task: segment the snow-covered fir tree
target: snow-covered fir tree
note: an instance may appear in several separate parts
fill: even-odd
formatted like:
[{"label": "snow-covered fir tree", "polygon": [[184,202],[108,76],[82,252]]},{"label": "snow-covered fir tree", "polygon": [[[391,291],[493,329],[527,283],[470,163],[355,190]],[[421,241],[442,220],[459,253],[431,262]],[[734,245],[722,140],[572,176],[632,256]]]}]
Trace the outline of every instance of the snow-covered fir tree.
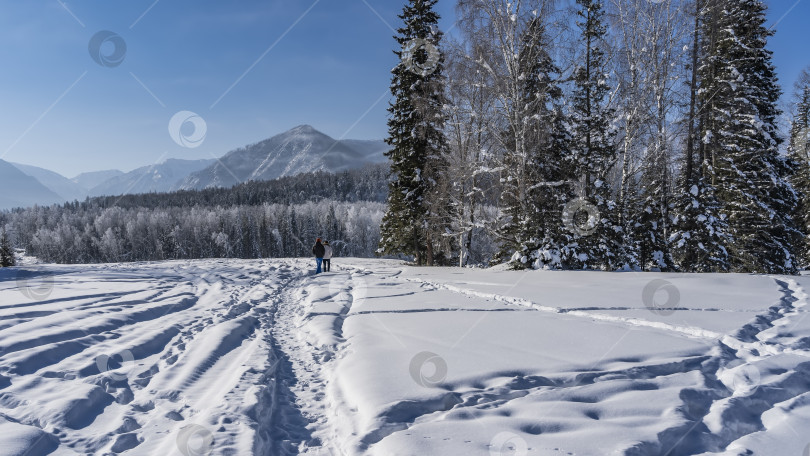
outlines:
[{"label": "snow-covered fir tree", "polygon": [[760,0],[708,0],[703,9],[703,64],[700,70],[700,108],[704,114],[701,134],[705,158],[710,164],[710,177],[723,215],[727,218],[729,230],[728,250],[733,271],[744,272],[793,273],[797,267],[793,252],[798,234],[791,213],[796,204],[796,195],[787,180],[789,168],[778,151],[781,140],[775,123],[779,111],[776,104],[780,95],[770,51],[766,49],[767,39],[774,33],[765,27],[766,7]]},{"label": "snow-covered fir tree", "polygon": [[791,182],[799,197],[799,203],[793,213],[802,234],[802,242],[798,243],[796,253],[803,269],[807,268],[810,263],[810,71],[805,70],[797,83],[796,103],[795,112],[791,121],[790,136],[788,147],[789,155],[794,170],[791,178]]},{"label": "snow-covered fir tree", "polygon": [[730,268],[727,248],[728,240],[728,228],[725,216],[720,213],[720,205],[714,192],[712,162],[705,146],[701,139],[701,133],[707,114],[701,107],[707,102],[706,92],[699,89],[703,78],[698,75],[713,73],[713,61],[709,60],[700,65],[705,41],[713,39],[714,30],[705,26],[703,21],[711,21],[714,10],[704,10],[704,0],[696,0],[693,15],[693,24],[691,50],[689,110],[687,115],[686,152],[677,185],[678,191],[676,196],[672,219],[672,232],[669,244],[676,269],[687,272],[726,272]]},{"label": "snow-covered fir tree", "polygon": [[447,146],[443,131],[444,125],[444,78],[442,72],[442,56],[439,51],[442,34],[438,28],[439,15],[432,9],[438,0],[409,0],[400,16],[404,24],[395,38],[403,48],[395,52],[401,60],[393,70],[391,89],[394,99],[389,108],[389,135],[386,140],[392,149],[386,154],[390,160],[392,179],[389,187],[388,208],[382,223],[379,253],[413,255],[416,263],[432,265],[437,256],[447,256],[449,252],[436,252],[443,246],[449,246],[449,240],[444,237],[452,216],[445,213],[453,207],[446,200],[447,192],[445,179]]},{"label": "snow-covered fir tree", "polygon": [[[669,243],[674,263],[679,270],[686,272],[726,272],[730,269],[728,252],[725,246],[728,245],[728,225],[724,217],[720,213],[720,208],[714,193],[714,187],[706,184],[702,171],[697,178],[691,181],[687,190],[676,199],[673,220],[673,232]],[[704,163],[704,169],[709,169],[708,164]]]},{"label": "snow-covered fir tree", "polygon": [[8,236],[5,228],[4,227],[0,233],[0,267],[10,267],[16,265],[16,260],[15,253]]},{"label": "snow-covered fir tree", "polygon": [[669,174],[670,166],[666,150],[658,147],[665,147],[664,142],[659,142],[646,156],[644,169],[640,183],[640,199],[635,218],[637,223],[635,227],[638,250],[638,260],[642,268],[646,270],[653,269],[665,271],[671,269],[673,265],[669,244],[671,232],[671,226],[672,199]]},{"label": "snow-covered fir tree", "polygon": [[[521,132],[509,131],[507,136],[500,204],[503,220],[500,226],[502,257],[511,257],[513,267],[559,268],[566,264],[571,233],[565,231],[562,216],[564,206],[572,198],[571,185],[570,137],[562,105],[562,91],[558,84],[559,71],[548,52],[550,46],[542,18],[533,16],[522,35],[518,64],[518,106],[523,110],[519,114]],[[515,138],[521,138],[526,142],[522,150],[518,147]]]},{"label": "snow-covered fir tree", "polygon": [[605,46],[606,28],[603,22],[604,13],[601,0],[577,0],[577,25],[581,32],[581,54],[573,79],[574,84],[571,114],[573,140],[572,149],[581,188],[580,195],[597,208],[600,220],[592,234],[577,237],[574,247],[577,251],[581,267],[610,270],[623,267],[626,259],[621,256],[621,228],[618,223],[616,209],[608,174],[618,158],[614,142],[615,132],[610,123],[614,114],[608,103],[607,97],[609,90]]}]

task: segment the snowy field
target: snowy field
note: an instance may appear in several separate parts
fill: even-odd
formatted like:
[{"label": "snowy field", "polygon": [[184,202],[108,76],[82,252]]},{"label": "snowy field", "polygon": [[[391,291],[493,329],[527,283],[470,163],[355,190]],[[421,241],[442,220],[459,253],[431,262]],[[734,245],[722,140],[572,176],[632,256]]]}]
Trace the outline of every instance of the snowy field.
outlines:
[{"label": "snowy field", "polygon": [[410,268],[393,261],[336,259],[333,272],[312,277],[310,260],[219,261],[215,260],[84,266],[38,265],[0,271],[0,455],[124,454],[129,455],[593,455],[807,455],[810,439],[810,308],[807,304],[810,277],[474,270]]}]

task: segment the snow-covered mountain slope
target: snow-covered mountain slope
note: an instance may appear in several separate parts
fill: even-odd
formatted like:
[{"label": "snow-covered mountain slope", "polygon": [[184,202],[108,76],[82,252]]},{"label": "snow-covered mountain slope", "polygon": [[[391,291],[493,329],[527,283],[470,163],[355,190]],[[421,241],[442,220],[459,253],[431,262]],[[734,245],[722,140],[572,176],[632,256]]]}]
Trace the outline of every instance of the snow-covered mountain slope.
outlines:
[{"label": "snow-covered mountain slope", "polygon": [[67,201],[84,200],[87,195],[87,189],[86,189],[72,180],[65,177],[55,172],[42,168],[34,166],[15,163],[11,163],[16,167],[26,174],[36,179],[47,188],[62,198]]},{"label": "snow-covered mountain slope", "polygon": [[280,177],[321,170],[337,172],[360,167],[369,163],[379,163],[386,160],[383,154],[389,147],[381,141],[336,140],[320,132],[308,125],[302,125],[263,141],[228,153],[211,166],[188,177],[180,187],[184,189],[200,189],[212,187],[228,187],[250,180],[270,180]]},{"label": "snow-covered mountain slope", "polygon": [[0,271],[0,447],[6,455],[124,454],[129,455],[522,455],[800,455],[810,443],[810,357],[809,278],[780,276],[470,270],[408,267],[392,260],[333,259],[333,272],[312,276],[312,260],[225,260],[82,266],[38,265]]},{"label": "snow-covered mountain slope", "polygon": [[212,159],[191,160],[169,159],[159,164],[145,166],[124,174],[113,177],[94,187],[89,192],[90,196],[115,196],[125,194],[134,194],[156,192],[166,192],[178,189],[182,181],[191,174],[209,166],[216,161]]},{"label": "snow-covered mountain slope", "polygon": [[97,186],[110,179],[125,174],[121,171],[117,170],[105,170],[101,171],[98,171],[82,173],[70,179],[88,191]]},{"label": "snow-covered mountain slope", "polygon": [[28,175],[10,163],[0,159],[0,210],[18,207],[27,207],[35,205],[47,205],[64,202],[65,200],[42,184],[35,178]]}]

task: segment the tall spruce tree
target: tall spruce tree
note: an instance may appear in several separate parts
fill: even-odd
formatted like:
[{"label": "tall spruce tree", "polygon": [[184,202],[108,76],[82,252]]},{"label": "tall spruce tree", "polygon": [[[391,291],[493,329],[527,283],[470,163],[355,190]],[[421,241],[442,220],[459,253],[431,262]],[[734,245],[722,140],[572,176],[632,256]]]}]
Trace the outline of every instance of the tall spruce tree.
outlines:
[{"label": "tall spruce tree", "polygon": [[810,73],[804,72],[807,76],[797,84],[797,91],[796,110],[791,123],[789,144],[788,148],[794,171],[791,177],[791,182],[799,197],[799,203],[793,213],[802,234],[802,242],[798,243],[796,253],[802,268],[807,268],[810,263]]},{"label": "tall spruce tree", "polygon": [[636,216],[637,224],[635,237],[638,243],[638,259],[642,269],[655,269],[664,271],[672,269],[673,263],[669,246],[670,237],[672,200],[669,173],[670,165],[664,142],[658,142],[645,158],[645,164],[640,183],[641,191],[639,209]]},{"label": "tall spruce tree", "polygon": [[[507,141],[506,167],[500,203],[502,213],[509,218],[502,226],[501,238],[507,240],[502,247],[512,259],[512,266],[519,268],[563,267],[567,260],[566,247],[572,235],[564,230],[562,212],[565,205],[572,197],[570,186],[572,178],[569,145],[570,139],[561,101],[563,95],[558,80],[560,72],[548,52],[550,45],[541,17],[532,17],[522,36],[518,63],[519,85],[520,126],[525,129],[525,155],[519,151],[514,141]],[[509,137],[519,136],[509,132]]]},{"label": "tall spruce tree", "polygon": [[780,95],[770,51],[766,49],[767,39],[773,32],[765,27],[766,7],[760,0],[708,0],[703,10],[704,47],[702,51],[705,62],[699,73],[701,106],[704,116],[701,134],[706,158],[711,164],[711,178],[722,213],[727,218],[729,231],[728,249],[732,270],[743,272],[794,273],[797,267],[793,252],[798,236],[791,213],[797,202],[795,193],[787,180],[790,169],[778,152],[781,141],[775,123],[779,112],[776,104]]},{"label": "tall spruce tree", "polygon": [[[670,239],[670,247],[674,263],[678,270],[685,272],[727,272],[730,268],[728,251],[725,246],[729,244],[728,235],[728,225],[724,217],[720,213],[720,208],[714,193],[714,187],[706,181],[702,171],[692,182],[691,186],[677,198],[673,219],[673,234]],[[704,162],[701,168],[709,170],[708,163]]]},{"label": "tall spruce tree", "polygon": [[8,267],[15,266],[16,262],[15,253],[7,234],[7,233],[4,227],[0,235],[0,267]]},{"label": "tall spruce tree", "polygon": [[712,96],[704,87],[711,80],[715,70],[716,58],[706,57],[705,52],[713,48],[716,37],[716,19],[721,12],[713,0],[695,0],[694,23],[691,60],[690,106],[687,127],[686,151],[673,213],[673,226],[669,244],[676,268],[686,272],[727,272],[730,268],[727,248],[728,240],[728,225],[724,215],[720,213],[720,205],[716,198],[713,175],[713,158],[707,146],[710,141],[702,141],[701,133],[706,125]]},{"label": "tall spruce tree", "polygon": [[615,132],[610,124],[615,112],[608,106],[606,98],[609,92],[605,45],[606,28],[603,22],[604,11],[601,0],[578,0],[577,25],[581,31],[581,44],[582,53],[579,66],[575,69],[571,120],[573,128],[572,150],[581,184],[581,195],[598,210],[600,220],[593,234],[577,237],[575,248],[581,261],[577,266],[598,269],[615,269],[623,266],[626,260],[621,253],[622,229],[619,225],[608,176],[617,159],[617,152],[614,142]]},{"label": "tall spruce tree", "polygon": [[413,255],[416,263],[432,265],[437,254],[436,249],[449,244],[449,240],[443,238],[445,229],[451,218],[446,212],[450,206],[444,200],[447,195],[445,177],[447,144],[443,133],[444,121],[443,107],[445,102],[443,68],[443,58],[439,50],[442,34],[438,28],[439,15],[432,9],[438,0],[409,0],[399,18],[405,23],[395,38],[402,50],[394,51],[401,61],[392,71],[391,92],[395,99],[389,106],[389,135],[386,141],[392,148],[386,155],[390,159],[392,179],[389,186],[388,207],[382,222],[379,253]]}]

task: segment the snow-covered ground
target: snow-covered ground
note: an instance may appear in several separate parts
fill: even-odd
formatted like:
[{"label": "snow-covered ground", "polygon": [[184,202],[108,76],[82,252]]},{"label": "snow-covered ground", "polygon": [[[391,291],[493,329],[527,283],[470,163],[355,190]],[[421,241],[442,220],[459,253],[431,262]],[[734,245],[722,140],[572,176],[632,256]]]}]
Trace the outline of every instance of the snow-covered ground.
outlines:
[{"label": "snow-covered ground", "polygon": [[0,455],[124,454],[129,455],[555,455],[803,455],[810,451],[810,310],[807,304],[810,277],[477,270],[411,268],[394,261],[337,259],[331,273],[313,276],[309,259],[257,261],[217,260],[86,266],[29,265],[0,271]]}]

